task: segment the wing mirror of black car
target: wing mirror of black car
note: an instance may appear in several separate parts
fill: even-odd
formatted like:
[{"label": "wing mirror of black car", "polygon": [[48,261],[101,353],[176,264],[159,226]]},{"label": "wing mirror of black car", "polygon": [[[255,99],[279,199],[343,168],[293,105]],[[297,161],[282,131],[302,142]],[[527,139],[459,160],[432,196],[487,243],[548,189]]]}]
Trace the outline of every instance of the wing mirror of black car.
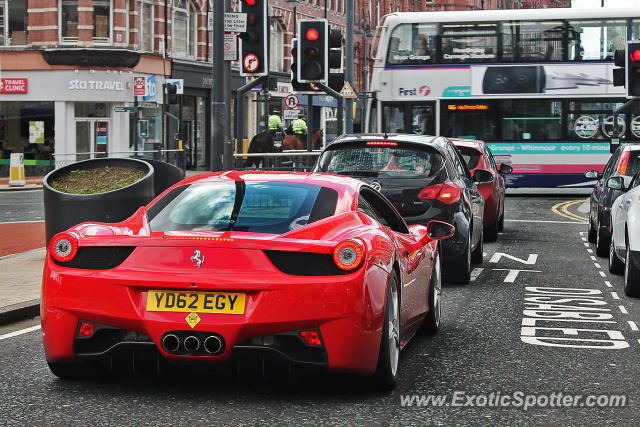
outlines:
[{"label": "wing mirror of black car", "polygon": [[498,169],[499,173],[504,174],[511,174],[513,171],[513,167],[507,164],[501,164]]},{"label": "wing mirror of black car", "polygon": [[618,176],[614,177],[612,177],[607,180],[606,185],[608,188],[621,191],[626,191],[623,178]]},{"label": "wing mirror of black car", "polygon": [[432,220],[427,223],[427,237],[431,240],[441,240],[449,238],[455,233],[455,227],[452,225],[442,221]]},{"label": "wing mirror of black car", "polygon": [[601,175],[598,171],[594,170],[590,170],[584,173],[584,177],[588,179],[598,179],[602,176]]},{"label": "wing mirror of black car", "polygon": [[476,169],[474,172],[473,177],[475,182],[478,183],[485,183],[490,182],[493,180],[493,176],[491,172],[487,170],[483,169]]}]

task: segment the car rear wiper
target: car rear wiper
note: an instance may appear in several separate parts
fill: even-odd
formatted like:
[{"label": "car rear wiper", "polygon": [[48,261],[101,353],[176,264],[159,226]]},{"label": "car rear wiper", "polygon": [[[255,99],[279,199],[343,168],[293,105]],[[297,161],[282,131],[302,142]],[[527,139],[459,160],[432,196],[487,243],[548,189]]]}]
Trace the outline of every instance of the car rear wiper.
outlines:
[{"label": "car rear wiper", "polygon": [[344,171],[340,171],[336,173],[340,175],[359,176],[368,176],[377,177],[378,175],[378,171],[372,170],[348,170]]}]

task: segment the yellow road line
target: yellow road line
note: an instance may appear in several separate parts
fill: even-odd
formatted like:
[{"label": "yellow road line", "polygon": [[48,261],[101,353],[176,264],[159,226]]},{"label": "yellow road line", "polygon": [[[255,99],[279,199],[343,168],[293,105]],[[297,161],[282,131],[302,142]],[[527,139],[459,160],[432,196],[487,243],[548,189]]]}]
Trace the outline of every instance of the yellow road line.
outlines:
[{"label": "yellow road line", "polygon": [[557,214],[566,218],[571,219],[575,221],[582,222],[588,222],[588,218],[583,217],[573,213],[568,210],[569,207],[579,203],[583,203],[584,200],[572,200],[558,203],[551,208],[552,211]]}]

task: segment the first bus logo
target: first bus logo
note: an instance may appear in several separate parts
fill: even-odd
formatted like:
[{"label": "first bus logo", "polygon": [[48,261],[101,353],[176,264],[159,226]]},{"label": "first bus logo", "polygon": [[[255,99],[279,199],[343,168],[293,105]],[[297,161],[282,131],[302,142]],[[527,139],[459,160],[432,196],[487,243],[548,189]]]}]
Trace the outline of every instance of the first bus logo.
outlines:
[{"label": "first bus logo", "polygon": [[400,87],[399,90],[399,95],[402,96],[425,96],[429,95],[431,91],[429,86],[425,85],[423,85],[418,88],[413,88],[409,89]]}]

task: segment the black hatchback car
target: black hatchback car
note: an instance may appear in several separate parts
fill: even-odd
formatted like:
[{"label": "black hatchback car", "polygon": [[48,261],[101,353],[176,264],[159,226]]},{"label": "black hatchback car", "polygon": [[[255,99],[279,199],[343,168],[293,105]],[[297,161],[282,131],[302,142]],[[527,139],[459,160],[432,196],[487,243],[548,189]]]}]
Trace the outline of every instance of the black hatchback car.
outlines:
[{"label": "black hatchback car", "polygon": [[589,242],[596,243],[596,255],[603,257],[608,256],[611,236],[611,224],[610,219],[611,209],[616,198],[625,192],[624,191],[607,187],[606,184],[610,177],[622,177],[624,182],[624,189],[628,187],[634,175],[640,168],[640,144],[625,144],[619,146],[609,159],[602,174],[595,170],[590,170],[584,173],[586,178],[597,180],[590,198],[590,208],[588,238]]},{"label": "black hatchback car", "polygon": [[323,150],[313,171],[353,176],[367,182],[387,197],[409,224],[425,224],[431,220],[445,221],[455,226],[454,237],[442,242],[443,264],[446,280],[457,283],[469,283],[472,264],[481,264],[483,257],[483,223],[484,201],[474,182],[483,182],[492,179],[490,172],[479,169],[472,178],[459,152],[447,138],[421,135],[388,134],[355,134],[340,136]]}]

